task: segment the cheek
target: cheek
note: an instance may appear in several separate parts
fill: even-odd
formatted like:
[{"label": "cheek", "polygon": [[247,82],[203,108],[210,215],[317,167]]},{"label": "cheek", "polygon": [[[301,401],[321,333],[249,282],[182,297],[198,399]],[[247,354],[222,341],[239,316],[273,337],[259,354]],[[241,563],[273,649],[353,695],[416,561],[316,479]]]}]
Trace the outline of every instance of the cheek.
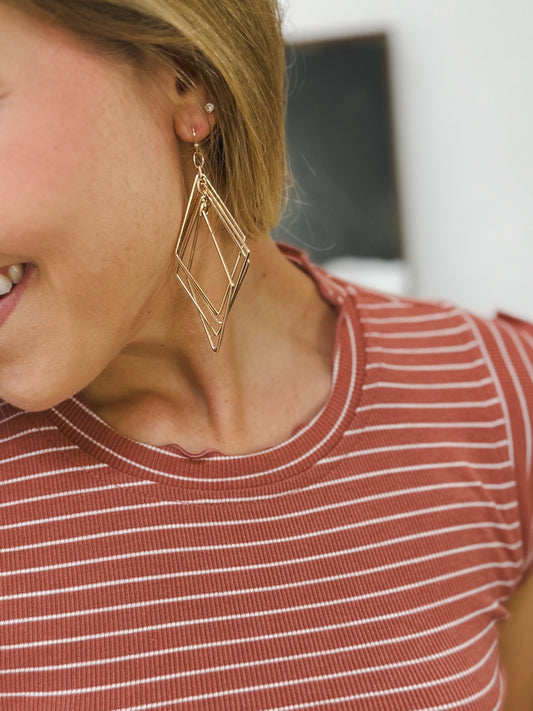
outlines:
[{"label": "cheek", "polygon": [[72,208],[77,187],[77,178],[82,174],[82,166],[88,158],[82,143],[77,116],[59,111],[60,107],[47,103],[39,114],[39,120],[32,121],[23,101],[19,101],[19,107],[14,100],[12,112],[7,105],[0,115],[0,207],[0,252],[7,254],[26,254],[31,255],[36,246],[32,237],[35,233],[42,233],[48,222],[54,220],[65,225]]}]

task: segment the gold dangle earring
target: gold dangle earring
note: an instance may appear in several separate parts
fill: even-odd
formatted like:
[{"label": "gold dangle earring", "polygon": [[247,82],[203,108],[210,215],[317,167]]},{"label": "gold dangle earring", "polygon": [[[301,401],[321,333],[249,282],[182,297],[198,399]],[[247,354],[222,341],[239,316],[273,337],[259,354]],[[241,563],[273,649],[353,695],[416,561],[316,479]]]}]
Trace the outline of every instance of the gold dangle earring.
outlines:
[{"label": "gold dangle earring", "polygon": [[[196,139],[196,134],[193,129],[194,143],[193,161],[197,172],[190,195],[185,215],[176,246],[176,256],[177,262],[176,275],[199,312],[203,326],[213,351],[219,350],[229,314],[249,265],[249,249],[245,243],[246,239],[242,231],[204,172],[205,158]],[[209,285],[202,286],[195,273],[199,264],[207,264],[209,251],[221,265],[220,274],[213,277]],[[198,239],[202,229],[207,231],[209,239],[202,249],[198,249]]]}]

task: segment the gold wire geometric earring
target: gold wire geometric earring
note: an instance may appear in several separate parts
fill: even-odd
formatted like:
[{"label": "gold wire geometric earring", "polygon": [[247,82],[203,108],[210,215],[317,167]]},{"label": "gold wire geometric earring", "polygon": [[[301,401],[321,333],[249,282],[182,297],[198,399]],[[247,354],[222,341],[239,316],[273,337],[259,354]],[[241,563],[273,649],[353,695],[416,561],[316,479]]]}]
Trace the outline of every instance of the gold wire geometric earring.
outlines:
[{"label": "gold wire geometric earring", "polygon": [[[193,129],[193,135],[195,139],[193,161],[197,172],[189,199],[183,223],[178,238],[175,252],[177,261],[176,275],[199,312],[203,326],[213,351],[219,350],[229,314],[249,265],[249,252],[244,234],[204,172],[205,159]],[[206,264],[209,252],[219,260],[222,268],[219,275],[213,275],[208,284],[202,286],[196,274],[199,264]],[[210,239],[198,250],[198,238],[201,230],[206,228]]]}]

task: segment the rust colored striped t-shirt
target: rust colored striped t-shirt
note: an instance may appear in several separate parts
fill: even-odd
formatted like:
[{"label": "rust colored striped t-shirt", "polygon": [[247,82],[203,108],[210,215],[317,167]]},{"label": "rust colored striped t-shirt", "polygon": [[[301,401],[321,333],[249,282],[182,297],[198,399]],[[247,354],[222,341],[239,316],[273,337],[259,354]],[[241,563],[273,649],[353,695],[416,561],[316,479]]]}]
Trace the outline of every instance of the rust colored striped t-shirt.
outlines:
[{"label": "rust colored striped t-shirt", "polygon": [[225,456],[212,450],[192,457],[176,445],[159,448],[132,441],[111,430],[78,396],[42,413],[26,413],[4,404],[0,428],[0,708],[4,711],[121,711],[355,709],[366,711],[442,710],[495,711],[503,706],[505,675],[498,656],[498,625],[506,616],[504,605],[533,565],[532,512],[533,327],[506,317],[486,322],[448,306],[387,297],[346,285],[307,265],[323,296],[339,308],[331,396],[322,410],[284,443],[253,455]]}]

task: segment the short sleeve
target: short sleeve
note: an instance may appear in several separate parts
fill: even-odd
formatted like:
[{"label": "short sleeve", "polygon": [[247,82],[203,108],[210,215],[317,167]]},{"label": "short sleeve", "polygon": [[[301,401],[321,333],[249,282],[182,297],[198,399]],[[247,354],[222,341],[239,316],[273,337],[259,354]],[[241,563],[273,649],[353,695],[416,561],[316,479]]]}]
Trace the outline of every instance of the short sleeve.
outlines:
[{"label": "short sleeve", "polygon": [[525,555],[523,577],[528,576],[533,570],[533,324],[500,312],[494,321],[485,322],[480,328],[493,374],[501,399],[510,445],[510,455],[516,480]]}]

